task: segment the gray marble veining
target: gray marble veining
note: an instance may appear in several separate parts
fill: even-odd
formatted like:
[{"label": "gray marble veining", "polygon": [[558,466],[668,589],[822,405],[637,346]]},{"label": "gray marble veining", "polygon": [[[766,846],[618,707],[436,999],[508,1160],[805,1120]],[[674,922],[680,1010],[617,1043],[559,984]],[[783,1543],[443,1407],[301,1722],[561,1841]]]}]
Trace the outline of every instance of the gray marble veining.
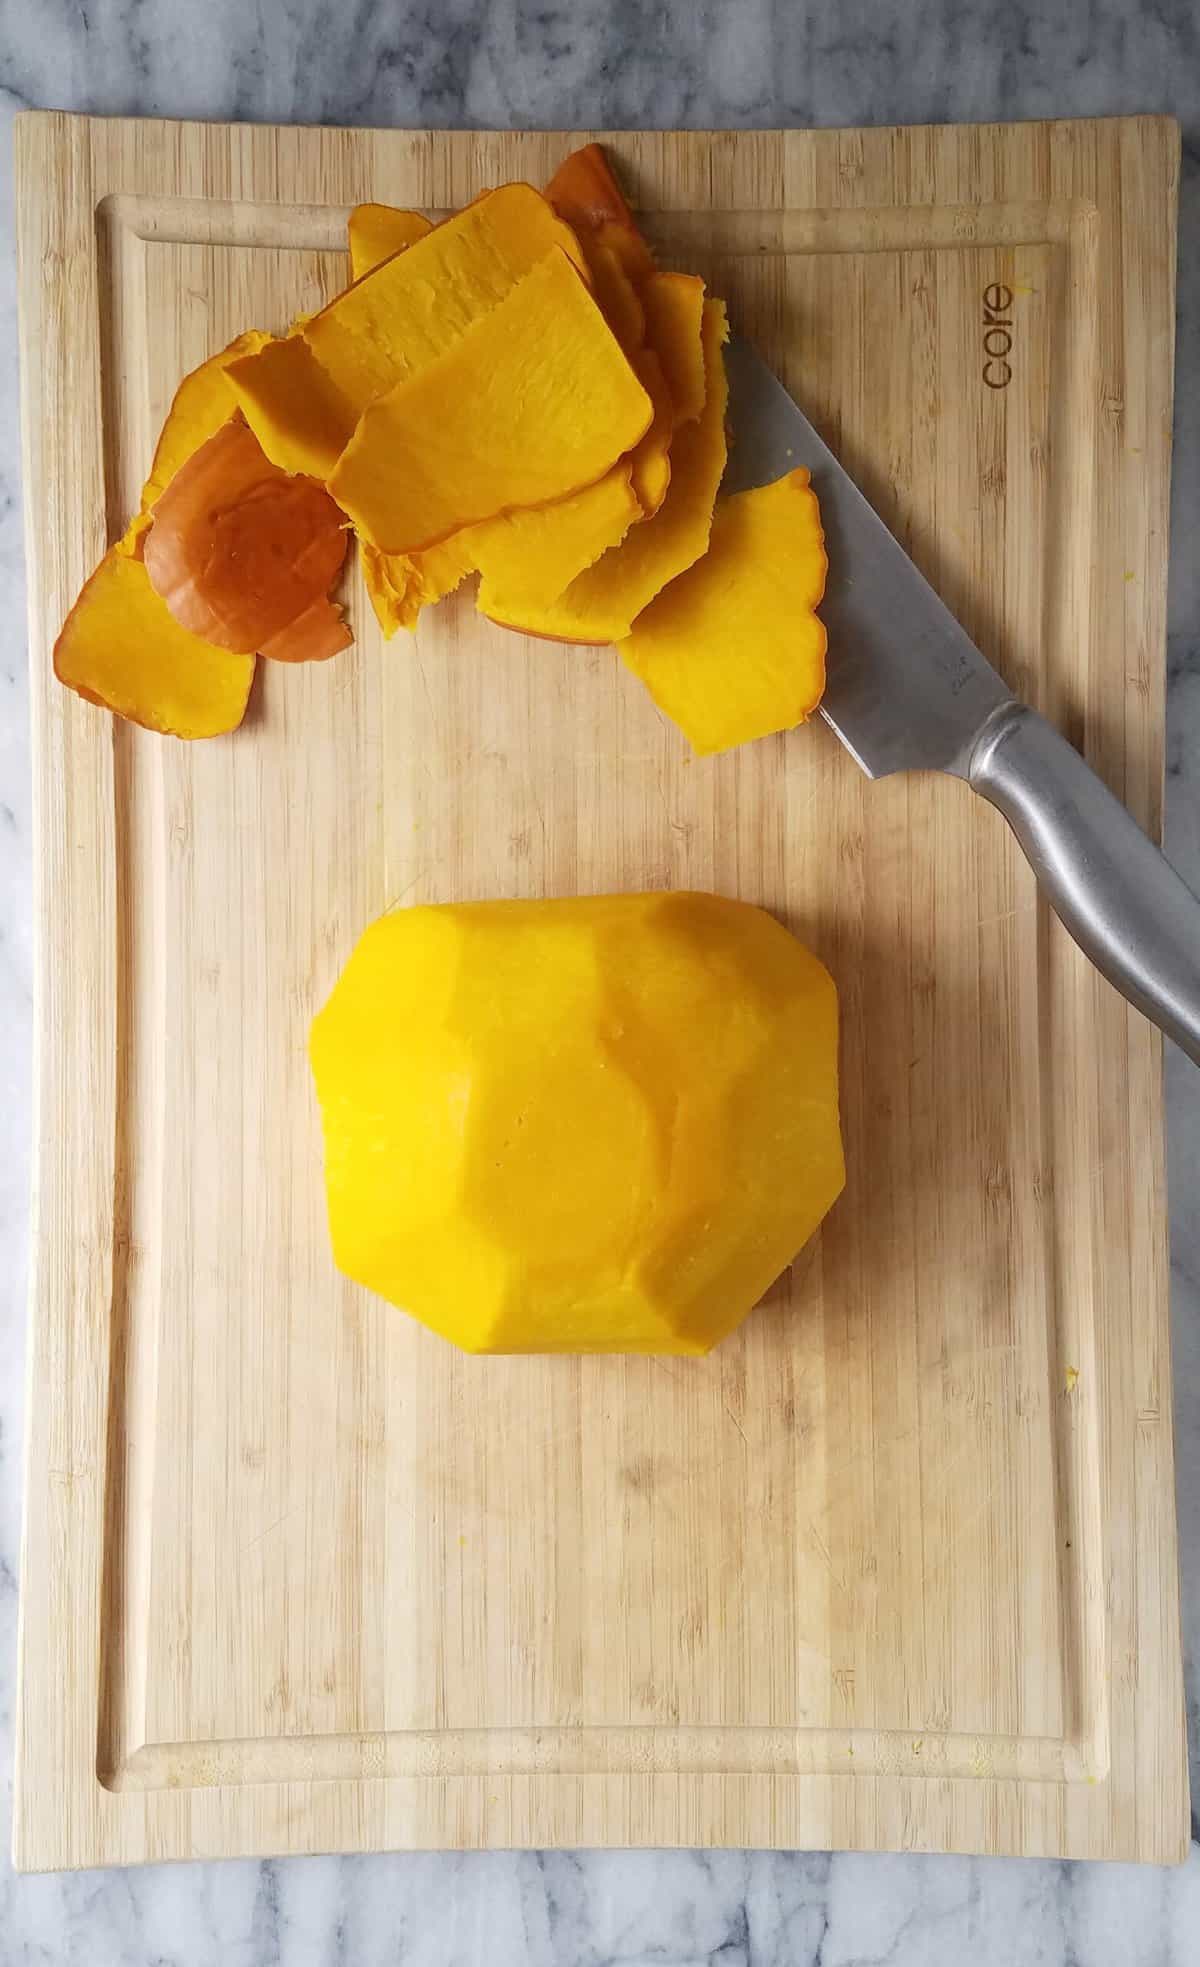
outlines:
[{"label": "gray marble veining", "polygon": [[[0,622],[0,1054],[0,1770],[0,1845],[8,1846],[29,1158],[31,989],[30,800],[19,477],[9,124],[20,107],[47,106],[106,113],[421,126],[749,127],[972,120],[1170,110],[1184,123],[1169,669],[1167,844],[1177,866],[1200,888],[1200,286],[1200,5],[1197,0],[1006,0],[609,0],[609,5],[496,0],[145,0],[0,0]],[[185,1866],[16,1880],[0,1855],[0,1965],[71,1962],[84,1967],[266,1967],[558,1963],[732,1967],[952,1967],[969,1956],[978,1967],[1188,1967],[1200,1959],[1200,1844],[1180,1871],[1014,1861],[754,1854],[489,1854]],[[1172,1056],[1168,1094],[1179,1495],[1193,1785],[1200,1796],[1200,1077]]]}]

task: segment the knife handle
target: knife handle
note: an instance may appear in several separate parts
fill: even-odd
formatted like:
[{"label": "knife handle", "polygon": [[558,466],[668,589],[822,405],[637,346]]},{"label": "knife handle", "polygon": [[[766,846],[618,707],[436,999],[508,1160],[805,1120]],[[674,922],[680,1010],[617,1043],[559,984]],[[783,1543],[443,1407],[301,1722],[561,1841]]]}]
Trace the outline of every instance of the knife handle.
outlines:
[{"label": "knife handle", "polygon": [[967,771],[968,782],[1006,817],[1055,912],[1083,951],[1116,989],[1174,1040],[1194,1063],[1200,1064],[1200,901],[1081,756],[1044,718],[1026,706],[1012,701],[997,709],[979,736]]}]

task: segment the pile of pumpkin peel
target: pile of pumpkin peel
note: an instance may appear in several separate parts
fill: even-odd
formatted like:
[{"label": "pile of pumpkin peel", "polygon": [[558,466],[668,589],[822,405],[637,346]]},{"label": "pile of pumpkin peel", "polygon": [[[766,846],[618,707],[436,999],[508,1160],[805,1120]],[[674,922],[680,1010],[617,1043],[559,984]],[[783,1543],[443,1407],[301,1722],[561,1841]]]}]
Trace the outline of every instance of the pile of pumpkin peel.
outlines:
[{"label": "pile of pumpkin peel", "polygon": [[81,695],[151,729],[189,739],[221,734],[242,721],[258,656],[286,663],[328,659],[353,641],[333,594],[353,534],[382,634],[415,629],[422,610],[476,576],[479,613],[511,630],[567,642],[613,645],[699,752],[714,751],[797,724],[817,706],[824,683],[825,632],[815,614],[827,571],[817,504],[803,469],[760,489],[718,499],[727,454],[724,307],[695,275],[659,270],[597,145],[569,156],[542,194],[523,182],[499,186],[437,226],[419,214],[374,204],[355,208],[348,227],[353,284],[281,338],[251,329],[187,377],[175,395],[134,520],[86,583],[55,644],[56,674]]}]

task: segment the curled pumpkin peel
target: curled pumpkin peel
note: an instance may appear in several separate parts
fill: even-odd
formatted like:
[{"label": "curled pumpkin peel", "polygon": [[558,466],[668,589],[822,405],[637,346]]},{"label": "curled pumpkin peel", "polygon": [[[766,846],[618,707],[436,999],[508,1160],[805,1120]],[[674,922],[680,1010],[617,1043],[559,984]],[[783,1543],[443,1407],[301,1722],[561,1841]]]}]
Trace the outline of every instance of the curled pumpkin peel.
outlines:
[{"label": "curled pumpkin peel", "polygon": [[359,546],[365,588],[385,639],[390,639],[400,627],[414,632],[423,607],[434,605],[455,590],[476,568],[470,545],[472,535],[468,529],[433,547],[413,555],[384,553],[364,541]]},{"label": "curled pumpkin peel", "polygon": [[650,518],[659,510],[666,496],[671,477],[670,452],[674,426],[673,404],[661,363],[653,349],[643,348],[631,357],[632,365],[651,401],[653,414],[650,426],[630,455],[631,480],[644,518]]},{"label": "curled pumpkin peel", "polygon": [[148,512],[189,457],[228,420],[234,406],[230,395],[228,373],[237,362],[258,353],[274,344],[274,337],[258,330],[245,331],[183,379],[176,391],[156,445],[149,474],[142,491],[140,511]]},{"label": "curled pumpkin peel", "polygon": [[654,272],[640,290],[648,343],[660,361],[673,404],[673,418],[675,426],[695,421],[703,411],[706,391],[703,340],[704,281],[697,276],[670,272]]},{"label": "curled pumpkin peel", "polygon": [[121,541],[110,548],[84,586],[56,641],[53,664],[58,680],[84,698],[160,734],[189,739],[217,736],[235,729],[244,716],[255,669],[255,656],[235,654],[200,640],[179,626],[151,585],[137,549],[136,523]]},{"label": "curled pumpkin peel", "polygon": [[[476,573],[480,611],[521,632],[578,643],[614,643],[701,750],[736,743],[804,716],[820,694],[823,634],[811,611],[821,532],[811,491],[788,480],[792,498],[712,513],[725,456],[724,312],[696,275],[658,271],[601,149],[590,144],[566,158],[543,195],[523,183],[500,186],[436,225],[420,214],[375,204],[355,207],[348,231],[355,282],[281,339],[251,329],[182,381],[164,427],[135,521],[86,586],[55,650],[56,667],[70,686],[153,727],[196,735],[232,727],[245,703],[256,649],[281,662],[320,660],[349,645],[351,633],[328,594],[346,553],[346,520],[359,536],[365,588],[386,637]],[[803,614],[799,670],[777,643],[767,594],[773,579]],[[755,645],[740,670],[721,666],[734,593]],[[780,572],[778,521],[785,512],[800,552]],[[194,655],[187,689],[176,672]]]},{"label": "curled pumpkin peel", "polygon": [[592,142],[569,154],[546,186],[546,197],[555,210],[589,243],[611,249],[636,284],[654,272],[654,261],[600,144]]},{"label": "curled pumpkin peel", "polygon": [[465,527],[523,507],[546,505],[595,483],[646,432],[653,413],[649,399],[572,261],[555,247],[443,356],[368,407],[330,479],[329,488],[362,536],[385,553],[410,552],[435,544]]},{"label": "curled pumpkin peel", "polygon": [[151,584],[180,625],[213,644],[246,654],[262,648],[324,597],[340,571],[348,545],[341,514],[324,488],[313,479],[289,475],[270,462],[247,424],[233,418],[204,443],[180,469],[155,505],[142,556]]},{"label": "curled pumpkin peel", "polygon": [[592,243],[585,237],[581,242],[590,273],[597,302],[622,346],[632,356],[644,345],[646,337],[646,316],[638,291],[622,260],[610,246]]},{"label": "curled pumpkin peel", "polygon": [[362,203],[351,211],[348,222],[348,245],[353,280],[358,280],[398,252],[415,243],[433,230],[433,223],[422,214],[377,203]]},{"label": "curled pumpkin peel", "polygon": [[358,412],[313,355],[300,330],[231,362],[226,370],[226,385],[268,459],[285,472],[326,480],[352,435]]},{"label": "curled pumpkin peel", "polygon": [[121,540],[109,549],[81,591],[56,640],[53,658],[56,677],[80,696],[150,730],[185,739],[212,737],[235,729],[244,715],[255,670],[254,655],[234,653],[197,638],[181,628],[152,586],[142,556],[151,512],[180,466],[228,419],[233,402],[224,373],[230,363],[269,344],[271,337],[251,329],[182,379],[159,437],[137,515]]},{"label": "curled pumpkin peel", "polygon": [[635,619],[664,586],[700,558],[707,548],[717,490],[726,460],[725,418],[727,391],[721,348],[728,333],[723,302],[707,300],[703,315],[706,398],[700,418],[676,431],[670,453],[672,479],[658,513],[630,529],[623,541],[577,578],[553,604],[538,608],[508,609],[492,593],[481,591],[480,610],[505,626],[553,639],[591,644],[620,641],[628,635]]},{"label": "curled pumpkin peel", "polygon": [[[307,370],[308,385],[347,403],[350,427],[370,403],[447,352],[473,324],[503,300],[519,280],[555,247],[585,272],[583,253],[573,233],[532,186],[515,182],[491,191],[375,266],[303,324],[298,333],[315,367]],[[253,371],[248,363],[239,373],[239,386],[253,395],[257,427],[285,430],[300,416],[292,377],[270,359]]]},{"label": "curled pumpkin peel", "polygon": [[299,663],[328,660],[353,644],[354,637],[339,608],[324,595],[316,599],[290,623],[259,645],[258,653],[269,660],[289,663]]},{"label": "curled pumpkin peel", "polygon": [[814,611],[824,592],[827,564],[817,502],[806,469],[797,469],[774,483],[718,501],[707,553],[661,592],[635,622],[619,653],[701,755],[723,750],[799,724],[817,707],[824,689],[825,629]]}]

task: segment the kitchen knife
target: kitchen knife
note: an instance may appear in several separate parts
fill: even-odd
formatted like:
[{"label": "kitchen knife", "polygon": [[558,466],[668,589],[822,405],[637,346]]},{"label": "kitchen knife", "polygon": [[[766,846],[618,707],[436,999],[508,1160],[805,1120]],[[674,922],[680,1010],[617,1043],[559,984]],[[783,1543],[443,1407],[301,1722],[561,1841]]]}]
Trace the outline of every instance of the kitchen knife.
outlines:
[{"label": "kitchen knife", "polygon": [[1088,957],[1116,988],[1200,1064],[1200,902],[1078,752],[1040,715],[1016,699],[931,588],[755,349],[736,337],[726,348],[733,444],[723,489],[735,491],[772,481],[800,465],[808,468],[818,497],[829,557],[828,584],[820,612],[827,626],[830,657],[822,714],[868,777],[930,769],[961,777],[1005,815],[1057,915]]}]

